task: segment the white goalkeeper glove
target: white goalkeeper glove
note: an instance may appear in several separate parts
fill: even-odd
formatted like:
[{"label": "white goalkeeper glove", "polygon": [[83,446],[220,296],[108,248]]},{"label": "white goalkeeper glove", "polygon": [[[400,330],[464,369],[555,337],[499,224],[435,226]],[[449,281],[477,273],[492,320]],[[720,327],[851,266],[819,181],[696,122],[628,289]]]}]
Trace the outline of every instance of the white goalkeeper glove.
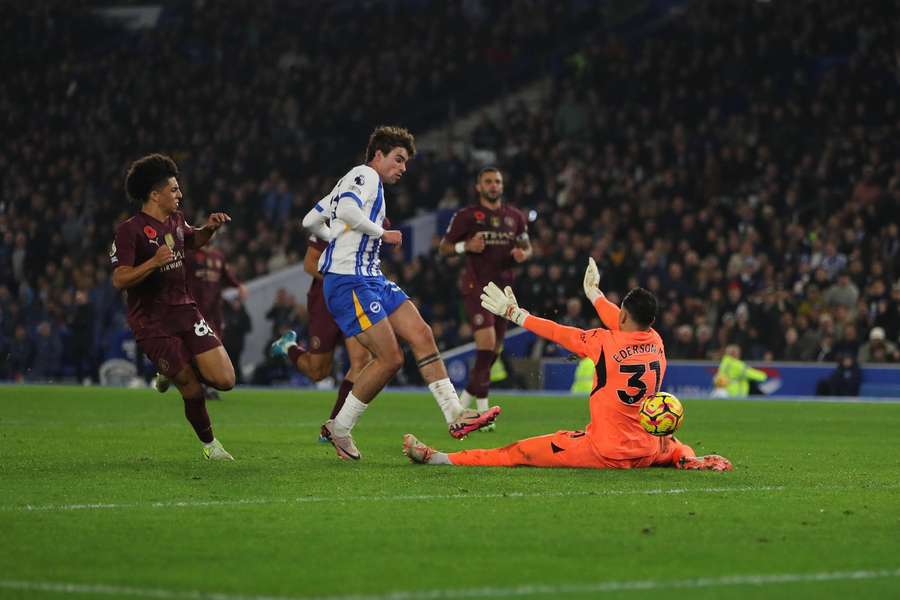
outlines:
[{"label": "white goalkeeper glove", "polygon": [[589,261],[585,273],[583,281],[583,288],[586,296],[592,304],[600,297],[604,294],[599,290],[600,275],[599,270],[593,258],[589,256]]},{"label": "white goalkeeper glove", "polygon": [[483,292],[480,298],[482,307],[494,314],[505,318],[521,326],[529,314],[527,311],[518,307],[516,299],[512,290],[508,285],[503,291],[495,283],[491,282],[483,288]]}]

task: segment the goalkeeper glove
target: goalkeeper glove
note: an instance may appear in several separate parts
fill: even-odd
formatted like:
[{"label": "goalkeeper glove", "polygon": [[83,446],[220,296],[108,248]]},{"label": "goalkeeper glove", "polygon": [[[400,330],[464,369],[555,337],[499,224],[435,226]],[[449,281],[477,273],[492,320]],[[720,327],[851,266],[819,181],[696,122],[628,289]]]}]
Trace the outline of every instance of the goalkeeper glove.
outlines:
[{"label": "goalkeeper glove", "polygon": [[494,314],[505,318],[521,326],[529,314],[527,311],[518,307],[517,302],[512,290],[508,285],[503,291],[491,281],[483,290],[481,297],[481,304],[485,309]]},{"label": "goalkeeper glove", "polygon": [[592,304],[600,297],[603,295],[599,288],[600,274],[596,263],[592,257],[589,257],[589,261],[585,273],[583,281],[583,288],[586,296]]}]

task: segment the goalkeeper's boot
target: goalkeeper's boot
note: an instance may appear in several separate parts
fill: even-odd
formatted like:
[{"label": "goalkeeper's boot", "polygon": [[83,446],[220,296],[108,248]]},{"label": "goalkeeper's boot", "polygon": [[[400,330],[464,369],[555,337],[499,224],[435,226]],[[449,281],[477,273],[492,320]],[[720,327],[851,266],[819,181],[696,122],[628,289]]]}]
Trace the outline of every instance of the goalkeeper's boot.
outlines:
[{"label": "goalkeeper's boot", "polygon": [[270,355],[274,358],[288,358],[288,350],[291,345],[297,344],[297,335],[295,331],[290,330],[285,333],[277,340],[271,344],[270,351]]},{"label": "goalkeeper's boot", "polygon": [[686,470],[708,470],[720,472],[729,471],[733,470],[732,463],[725,457],[713,454],[699,457],[682,457],[676,464],[676,468]]},{"label": "goalkeeper's boot", "polygon": [[450,423],[448,427],[450,435],[457,439],[463,439],[470,433],[493,423],[501,411],[500,407],[494,406],[485,411],[480,413],[472,409],[465,409],[455,420]]},{"label": "goalkeeper's boot", "polygon": [[206,459],[211,460],[228,460],[232,461],[234,460],[233,456],[228,453],[217,439],[214,438],[212,442],[203,445],[203,454]]},{"label": "goalkeeper's boot", "polygon": [[157,373],[157,374],[154,380],[153,385],[159,393],[165,393],[169,388],[171,384],[171,380],[167,377],[161,373]]},{"label": "goalkeeper's boot", "polygon": [[328,429],[323,425],[322,425],[318,439],[318,443],[323,444],[327,444],[331,442],[330,433]]},{"label": "goalkeeper's boot", "polygon": [[330,419],[324,423],[323,427],[328,433],[330,443],[333,445],[339,458],[343,460],[360,460],[361,454],[355,445],[351,435],[349,433],[345,436],[339,436],[334,433],[334,420]]},{"label": "goalkeeper's boot", "polygon": [[403,439],[403,453],[409,458],[411,462],[421,464],[426,464],[430,462],[431,458],[436,451],[432,448],[419,441],[413,434],[404,434]]}]

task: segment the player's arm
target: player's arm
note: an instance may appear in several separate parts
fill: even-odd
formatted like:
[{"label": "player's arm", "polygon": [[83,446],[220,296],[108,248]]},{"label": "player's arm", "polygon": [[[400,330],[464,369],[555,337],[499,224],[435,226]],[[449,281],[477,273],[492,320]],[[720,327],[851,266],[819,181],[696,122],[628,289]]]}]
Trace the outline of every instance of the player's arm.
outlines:
[{"label": "player's arm", "polygon": [[591,257],[584,275],[583,288],[586,296],[590,301],[602,322],[609,330],[619,330],[620,308],[606,298],[599,288],[599,283],[600,277],[599,270],[593,258]]},{"label": "player's arm", "polygon": [[317,202],[314,206],[302,219],[302,227],[310,233],[319,239],[327,241],[331,240],[331,233],[329,228],[326,224],[328,219],[328,210],[330,203],[330,198],[326,196]]},{"label": "player's arm", "polygon": [[311,245],[308,245],[304,259],[303,267],[305,272],[316,279],[322,280],[324,278],[318,269],[318,261],[323,251]]},{"label": "player's arm", "polygon": [[115,288],[120,290],[130,288],[140,283],[157,269],[173,261],[174,256],[169,246],[164,244],[159,247],[154,256],[137,266],[122,265],[115,267],[112,276],[112,283]]},{"label": "player's arm", "polygon": [[514,294],[509,286],[502,290],[492,282],[484,287],[481,297],[481,306],[494,314],[505,318],[548,340],[560,345],[580,357],[594,357],[592,347],[596,347],[599,340],[593,343],[588,342],[597,335],[595,331],[589,332],[578,328],[560,325],[552,321],[531,315],[525,310],[518,307]]},{"label": "player's arm", "polygon": [[[194,228],[186,227],[186,229],[192,229],[193,235],[188,237],[192,238],[191,247],[195,249],[200,248],[206,245],[220,227],[231,220],[230,216],[225,213],[218,212],[216,213],[211,213],[208,217],[207,223],[203,226],[199,228]],[[191,240],[186,239],[186,243]]]},{"label": "player's arm", "polygon": [[363,213],[361,200],[351,192],[346,192],[339,197],[336,212],[336,217],[345,223],[352,229],[359,231],[373,238],[381,238],[386,244],[401,244],[402,234],[399,230],[386,230],[372,221]]},{"label": "player's arm", "polygon": [[451,219],[446,232],[439,245],[439,255],[446,256],[461,255],[468,252],[481,253],[484,249],[485,243],[481,232],[472,233],[474,223],[467,211],[463,209],[455,213]]}]

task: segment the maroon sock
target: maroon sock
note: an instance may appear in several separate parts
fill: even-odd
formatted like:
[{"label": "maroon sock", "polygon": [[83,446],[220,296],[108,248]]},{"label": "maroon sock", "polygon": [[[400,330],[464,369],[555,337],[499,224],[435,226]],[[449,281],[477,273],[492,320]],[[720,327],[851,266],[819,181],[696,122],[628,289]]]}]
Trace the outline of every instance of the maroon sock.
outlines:
[{"label": "maroon sock", "polygon": [[353,388],[354,382],[346,378],[345,377],[339,389],[338,395],[330,416],[331,420],[335,418],[345,402],[347,396]]},{"label": "maroon sock", "polygon": [[306,352],[305,348],[298,344],[291,346],[288,350],[288,357],[291,364],[296,367],[297,360]]},{"label": "maroon sock", "polygon": [[490,380],[490,368],[497,355],[491,350],[477,350],[475,362],[469,377],[469,382],[466,389],[471,395],[477,398],[483,398],[487,396]]},{"label": "maroon sock", "polygon": [[183,398],[185,409],[185,416],[195,430],[196,434],[201,441],[205,443],[209,443],[213,441],[214,437],[209,416],[207,412],[204,398],[202,395],[195,398]]}]

